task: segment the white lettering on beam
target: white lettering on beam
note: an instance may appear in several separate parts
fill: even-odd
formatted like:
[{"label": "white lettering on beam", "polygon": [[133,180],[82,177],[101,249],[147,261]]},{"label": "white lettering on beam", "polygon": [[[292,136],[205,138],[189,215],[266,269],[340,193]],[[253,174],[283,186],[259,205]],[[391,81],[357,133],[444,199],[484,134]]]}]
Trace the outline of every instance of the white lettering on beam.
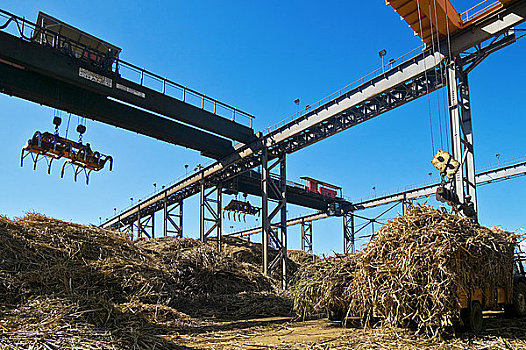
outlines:
[{"label": "white lettering on beam", "polygon": [[119,83],[116,83],[116,88],[132,94],[142,98],[145,98],[145,93],[123,85]]}]

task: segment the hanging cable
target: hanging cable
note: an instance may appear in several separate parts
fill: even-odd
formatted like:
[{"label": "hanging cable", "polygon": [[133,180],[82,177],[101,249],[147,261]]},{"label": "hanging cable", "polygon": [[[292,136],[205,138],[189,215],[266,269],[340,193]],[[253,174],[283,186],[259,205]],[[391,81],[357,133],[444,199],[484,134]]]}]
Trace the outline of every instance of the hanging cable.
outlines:
[{"label": "hanging cable", "polygon": [[[419,20],[420,34],[422,40],[424,40],[423,32],[422,23],[421,13],[419,0],[417,0],[417,7]],[[430,108],[429,106],[430,126],[431,130],[430,131],[432,150],[432,154],[435,154],[434,136],[433,135],[432,121],[430,112]],[[424,75],[426,87],[426,94],[429,95],[429,87],[428,80],[427,69],[425,61],[425,56],[424,58]]]},{"label": "hanging cable", "polygon": [[65,138],[67,139],[69,128],[71,116],[71,113],[69,113],[68,120],[66,128]]},{"label": "hanging cable", "polygon": [[[445,10],[446,28],[447,33],[448,53],[448,64],[451,63],[452,57],[451,45],[450,34],[449,23],[448,12],[448,8],[447,5]],[[449,150],[451,150],[450,145],[450,137],[446,138],[448,149]],[[449,116],[450,111],[449,100],[446,105],[447,105],[447,116]],[[448,122],[447,124],[448,126],[447,130],[448,136],[450,133],[450,126]]]},{"label": "hanging cable", "polygon": [[[429,15],[430,30],[431,38],[431,51],[433,56],[433,60],[435,64],[435,68],[437,65],[436,55],[435,42],[435,33],[434,29],[437,25],[436,21],[433,27],[433,13],[431,8],[431,4],[430,2],[428,7]],[[429,113],[431,128],[433,131],[433,120],[431,104],[431,97],[428,93],[428,105]],[[440,142],[440,148],[443,148],[442,127],[441,128],[440,112],[438,118]],[[437,33],[437,42],[439,42],[439,38]],[[436,69],[435,70],[435,76],[436,74]]]},{"label": "hanging cable", "polygon": [[[439,126],[440,138],[441,148],[444,149],[444,136],[447,141],[447,136],[444,132],[442,127],[446,128],[446,117],[442,115],[442,109],[440,95],[444,93],[443,88],[441,94],[439,91],[436,95],[437,99],[437,103]],[[441,48],[440,31],[439,27],[437,11],[436,0],[433,0],[434,14],[436,35],[437,41],[437,51],[442,54]],[[439,66],[439,76],[440,74],[439,81],[441,86],[445,85],[444,82],[444,71],[442,61]]]}]

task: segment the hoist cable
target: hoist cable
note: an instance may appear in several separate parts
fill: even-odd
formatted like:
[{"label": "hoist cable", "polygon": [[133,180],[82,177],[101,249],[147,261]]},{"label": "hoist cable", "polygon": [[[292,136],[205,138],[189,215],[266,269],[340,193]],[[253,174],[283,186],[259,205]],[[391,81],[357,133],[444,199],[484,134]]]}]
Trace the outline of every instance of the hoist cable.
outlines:
[{"label": "hoist cable", "polygon": [[[417,0],[417,6],[419,21],[421,39],[424,40],[424,38],[422,24],[421,12],[420,7],[419,0]],[[429,94],[429,88],[427,70],[425,59],[425,55],[423,55],[424,59],[423,58],[424,68],[424,75],[426,87],[426,92],[428,96]],[[432,153],[435,154],[434,138],[433,134],[432,121],[430,117],[431,137]]]},{"label": "hoist cable", "polygon": [[[431,2],[428,7],[431,38],[431,50],[433,57],[434,62],[436,67],[437,63],[436,57],[435,40],[435,33],[434,29],[437,25],[436,21],[433,27],[433,13],[431,7]],[[439,129],[440,143],[440,148],[443,148],[443,142],[442,129],[440,117],[440,111],[439,109],[438,120]],[[428,106],[430,122],[432,129],[433,122],[433,118],[431,104],[431,97],[428,93]],[[439,42],[438,31],[437,33],[437,42]],[[434,67],[435,78],[436,80],[436,69]]]},{"label": "hoist cable", "polygon": [[[444,145],[443,137],[445,137],[447,143],[447,134],[443,132],[447,130],[447,117],[442,115],[442,109],[440,95],[441,93],[444,94],[444,89],[436,94],[437,98],[437,102],[439,125],[440,131],[441,147],[443,150]],[[437,39],[437,50],[440,54],[442,53],[441,48],[440,32],[439,28],[437,11],[436,0],[433,0],[436,35]],[[439,66],[440,85],[444,85],[444,71],[442,61]],[[442,126],[444,126],[444,131],[442,127]]]},{"label": "hoist cable", "polygon": [[[448,9],[447,5],[445,11],[446,27],[447,33],[448,53],[448,59],[447,63],[450,64],[451,62],[452,56],[450,35],[449,22],[448,13]],[[447,110],[447,116],[451,117],[450,116],[450,110],[449,99],[448,97]],[[452,144],[450,145],[450,137],[446,138],[448,149],[449,150],[451,150],[450,146],[452,147]],[[450,127],[448,127],[448,134],[452,133],[450,131]],[[447,81],[446,84],[447,86]]]},{"label": "hoist cable", "polygon": [[71,113],[69,113],[67,125],[66,129],[65,138],[67,139],[69,128],[71,116]]}]

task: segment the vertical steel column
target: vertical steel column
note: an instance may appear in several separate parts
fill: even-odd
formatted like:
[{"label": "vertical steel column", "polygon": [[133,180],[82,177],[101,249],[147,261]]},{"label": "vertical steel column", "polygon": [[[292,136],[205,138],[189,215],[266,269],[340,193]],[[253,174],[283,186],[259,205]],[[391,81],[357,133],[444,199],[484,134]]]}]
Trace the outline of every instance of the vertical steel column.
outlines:
[{"label": "vertical steel column", "polygon": [[141,211],[140,204],[138,205],[137,218],[137,238],[141,238],[142,236],[142,232],[141,215]]},{"label": "vertical steel column", "polygon": [[216,203],[217,201],[216,211],[217,215],[216,220],[216,230],[217,242],[218,250],[221,251],[222,247],[222,239],[223,241],[222,232],[222,188],[221,184],[218,184],[216,190],[217,194],[217,198]]},{"label": "vertical steel column", "polygon": [[[204,183],[201,184],[200,203],[200,240],[205,243],[207,239],[215,229],[216,234],[218,249],[221,249],[222,237],[222,219],[221,215],[222,211],[222,189],[221,185],[213,186],[208,192],[205,187]],[[217,195],[216,199],[211,198],[215,191]],[[210,227],[207,228],[207,223],[211,223]],[[215,208],[212,204],[216,204]]]},{"label": "vertical steel column", "polygon": [[200,241],[202,242],[206,242],[205,229],[205,203],[206,199],[205,188],[204,180],[201,180],[200,189],[200,202],[199,209],[200,207],[199,213],[200,223],[199,228],[200,226]]},{"label": "vertical steel column", "polygon": [[163,205],[163,235],[164,237],[168,236],[168,210],[167,195],[165,191],[165,193]]},{"label": "vertical steel column", "polygon": [[280,162],[280,184],[279,188],[281,192],[281,198],[279,206],[281,206],[281,218],[280,222],[281,230],[281,249],[277,252],[281,257],[274,260],[273,263],[279,264],[280,262],[282,266],[282,288],[285,289],[287,288],[287,263],[287,219],[286,196],[287,179],[286,176],[286,154],[284,153]]},{"label": "vertical steel column", "polygon": [[155,238],[155,212],[151,214],[151,238]]},{"label": "vertical steel column", "polygon": [[450,129],[451,135],[451,153],[453,157],[461,163],[461,167],[455,176],[454,181],[454,189],[462,203],[465,196],[470,195],[477,211],[477,205],[475,175],[474,152],[470,100],[468,78],[467,73],[463,69],[460,58],[449,62],[447,79],[449,103]]},{"label": "vertical steel column", "polygon": [[301,226],[301,249],[306,252],[311,253],[313,252],[313,245],[312,238],[313,234],[312,225],[313,227],[312,221],[302,221]]},{"label": "vertical steel column", "polygon": [[266,277],[269,274],[268,267],[269,233],[271,229],[270,226],[270,221],[268,215],[268,197],[269,185],[268,187],[269,180],[268,178],[270,174],[268,170],[268,152],[266,146],[262,152],[262,163],[261,167],[262,171],[262,207],[262,245],[263,255],[262,259],[263,269],[263,273]]},{"label": "vertical steel column", "polygon": [[355,253],[355,231],[354,216],[352,211],[342,216],[343,220],[344,242],[344,254]]},{"label": "vertical steel column", "polygon": [[130,240],[132,240],[133,241],[135,237],[134,232],[134,222],[132,222],[129,226],[130,236]]},{"label": "vertical steel column", "polygon": [[[269,275],[281,265],[281,275],[282,287],[286,289],[287,283],[287,273],[286,269],[287,251],[287,226],[286,222],[287,218],[286,201],[286,154],[279,154],[273,164],[269,165],[268,150],[264,148],[262,156],[262,230],[263,252],[263,271],[265,275]],[[276,257],[269,262],[269,249],[272,245],[276,250]],[[274,202],[276,205],[269,214],[269,202]],[[279,174],[274,175],[271,171],[279,165]],[[279,222],[273,223],[273,218],[279,218]]]}]

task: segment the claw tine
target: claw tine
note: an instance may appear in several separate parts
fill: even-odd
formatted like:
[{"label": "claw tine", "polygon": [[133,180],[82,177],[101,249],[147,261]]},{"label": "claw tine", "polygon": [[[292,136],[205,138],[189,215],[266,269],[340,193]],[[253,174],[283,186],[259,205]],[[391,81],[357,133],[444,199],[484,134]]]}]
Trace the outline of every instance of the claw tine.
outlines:
[{"label": "claw tine", "polygon": [[38,153],[34,159],[33,171],[34,170],[36,170],[37,162],[39,154]]},{"label": "claw tine", "polygon": [[64,174],[64,172],[67,161],[64,161],[61,171],[61,178],[63,178]]},{"label": "claw tine", "polygon": [[51,168],[52,163],[54,159],[52,158],[51,158],[48,164],[48,174],[50,174]]}]

